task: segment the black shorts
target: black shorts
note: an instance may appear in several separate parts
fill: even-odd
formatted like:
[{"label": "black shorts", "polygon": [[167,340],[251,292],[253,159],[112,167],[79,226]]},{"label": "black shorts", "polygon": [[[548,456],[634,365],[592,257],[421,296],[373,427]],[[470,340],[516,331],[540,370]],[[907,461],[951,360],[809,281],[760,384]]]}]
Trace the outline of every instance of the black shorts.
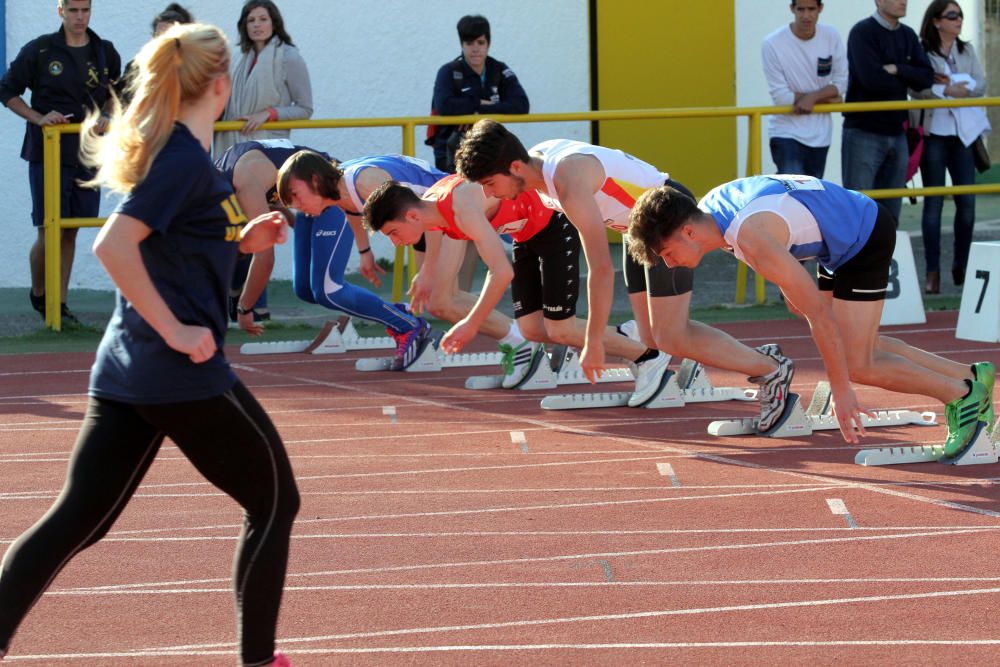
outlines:
[{"label": "black shorts", "polygon": [[[628,251],[628,237],[623,235],[623,275],[629,295],[644,292],[653,297],[661,297],[678,296],[691,292],[693,288],[693,269],[685,267],[668,267],[664,262],[658,261],[653,267],[645,268],[633,258]],[[674,188],[694,199],[694,195],[682,184],[668,178],[664,184]]]},{"label": "black shorts", "polygon": [[555,213],[546,227],[526,241],[513,243],[513,264],[514,276],[511,286],[515,319],[542,310],[545,319],[557,321],[575,317],[579,286],[580,269],[579,264],[581,246],[577,230],[562,213]]},{"label": "black shorts", "polygon": [[877,217],[869,239],[856,255],[832,272],[821,266],[817,267],[818,286],[821,291],[832,291],[835,298],[847,301],[877,301],[885,299],[889,278],[890,268],[896,240],[896,221],[891,212],[879,203]]}]

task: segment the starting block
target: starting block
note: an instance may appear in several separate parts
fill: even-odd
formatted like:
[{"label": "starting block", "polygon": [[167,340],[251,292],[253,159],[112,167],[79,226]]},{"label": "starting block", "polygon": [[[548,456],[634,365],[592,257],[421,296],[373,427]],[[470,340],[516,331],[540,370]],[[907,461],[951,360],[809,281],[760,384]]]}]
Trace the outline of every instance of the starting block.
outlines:
[{"label": "starting block", "polygon": [[[708,402],[735,400],[756,400],[756,390],[731,387],[713,387],[701,363],[685,359],[677,373],[667,370],[668,376],[663,390],[641,408],[670,408],[681,407],[687,403]],[[546,396],[541,403],[542,409],[557,410],[617,407],[625,407],[633,392],[583,393]]]},{"label": "starting block", "polygon": [[[759,435],[775,438],[798,437],[811,435],[813,431],[840,429],[834,412],[830,384],[823,380],[817,384],[811,403],[806,410],[802,409],[800,396],[794,392],[789,394],[784,413],[775,425],[766,434],[757,434],[758,417],[715,421],[708,425],[708,434],[716,436]],[[907,410],[879,410],[874,418],[865,415],[861,415],[863,427],[868,428],[907,425],[933,426],[938,424],[935,412],[918,412]]]},{"label": "starting block", "polygon": [[[499,365],[502,357],[501,352],[480,353],[445,354],[439,350],[440,341],[444,333],[434,332],[414,362],[406,368],[404,372],[438,372],[445,368],[468,367]],[[355,368],[359,371],[383,371],[390,370],[393,361],[393,357],[362,358],[356,361]]]},{"label": "starting block", "polygon": [[349,316],[342,316],[336,321],[327,321],[315,338],[311,341],[282,341],[245,343],[240,348],[240,354],[248,355],[301,353],[318,354],[336,354],[351,351],[377,349],[394,349],[395,341],[390,337],[363,337],[359,335]]},{"label": "starting block", "polygon": [[1000,441],[1000,428],[994,428],[992,435],[988,432],[985,422],[979,421],[971,443],[964,451],[953,457],[945,457],[943,445],[932,445],[871,449],[859,451],[854,459],[856,464],[868,466],[895,465],[913,463],[938,462],[953,465],[972,465],[997,463],[1000,459]]},{"label": "starting block", "polygon": [[[515,389],[524,390],[553,389],[561,385],[584,384],[589,382],[584,374],[580,365],[578,356],[575,350],[559,345],[549,353],[549,363],[541,362],[533,375]],[[466,379],[465,388],[477,390],[502,388],[503,375],[487,375],[485,376],[472,376]],[[598,383],[631,381],[635,378],[629,368],[612,368],[604,370],[599,378]]]}]

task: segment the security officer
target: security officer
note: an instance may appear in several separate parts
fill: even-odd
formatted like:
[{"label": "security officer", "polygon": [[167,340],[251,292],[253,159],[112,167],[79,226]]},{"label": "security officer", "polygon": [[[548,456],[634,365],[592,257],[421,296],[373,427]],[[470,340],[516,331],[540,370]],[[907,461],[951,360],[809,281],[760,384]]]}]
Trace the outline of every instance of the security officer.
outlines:
[{"label": "security officer", "polygon": [[[30,251],[31,283],[30,301],[33,307],[44,316],[43,144],[41,127],[48,125],[81,122],[89,111],[100,108],[104,114],[110,107],[112,86],[120,75],[121,60],[112,43],[102,39],[88,27],[91,14],[91,0],[58,0],[58,12],[63,24],[57,32],[38,37],[23,47],[0,82],[0,102],[27,121],[21,157],[29,163],[29,181],[32,199],[32,220],[37,230],[37,237]],[[66,217],[96,217],[99,211],[100,191],[96,188],[83,188],[77,182],[92,179],[93,172],[81,166],[78,160],[79,139],[76,133],[61,135],[61,216]],[[75,248],[77,229],[64,229],[61,241],[61,296],[63,321],[73,324],[78,322],[66,305],[66,296]],[[32,91],[30,106],[20,97],[27,88]],[[106,116],[97,127],[103,132]]]}]

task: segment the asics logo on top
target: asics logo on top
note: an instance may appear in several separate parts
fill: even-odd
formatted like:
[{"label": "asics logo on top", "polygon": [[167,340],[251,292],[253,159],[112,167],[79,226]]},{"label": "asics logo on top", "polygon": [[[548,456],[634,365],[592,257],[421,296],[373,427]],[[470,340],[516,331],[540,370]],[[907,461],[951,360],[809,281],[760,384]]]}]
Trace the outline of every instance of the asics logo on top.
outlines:
[{"label": "asics logo on top", "polygon": [[317,230],[314,237],[333,237],[337,235],[337,232],[334,230]]}]

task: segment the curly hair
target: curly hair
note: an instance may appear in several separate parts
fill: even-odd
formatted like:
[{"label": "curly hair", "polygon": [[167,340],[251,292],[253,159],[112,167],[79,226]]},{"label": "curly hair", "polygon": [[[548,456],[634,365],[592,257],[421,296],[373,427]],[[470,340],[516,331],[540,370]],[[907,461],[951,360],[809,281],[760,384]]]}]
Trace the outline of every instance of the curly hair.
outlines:
[{"label": "curly hair", "polygon": [[659,261],[658,250],[663,240],[669,237],[691,218],[700,212],[695,201],[683,192],[670,186],[665,185],[648,190],[641,195],[631,210],[628,229],[629,243],[629,252],[636,261],[648,267],[653,266]]}]

